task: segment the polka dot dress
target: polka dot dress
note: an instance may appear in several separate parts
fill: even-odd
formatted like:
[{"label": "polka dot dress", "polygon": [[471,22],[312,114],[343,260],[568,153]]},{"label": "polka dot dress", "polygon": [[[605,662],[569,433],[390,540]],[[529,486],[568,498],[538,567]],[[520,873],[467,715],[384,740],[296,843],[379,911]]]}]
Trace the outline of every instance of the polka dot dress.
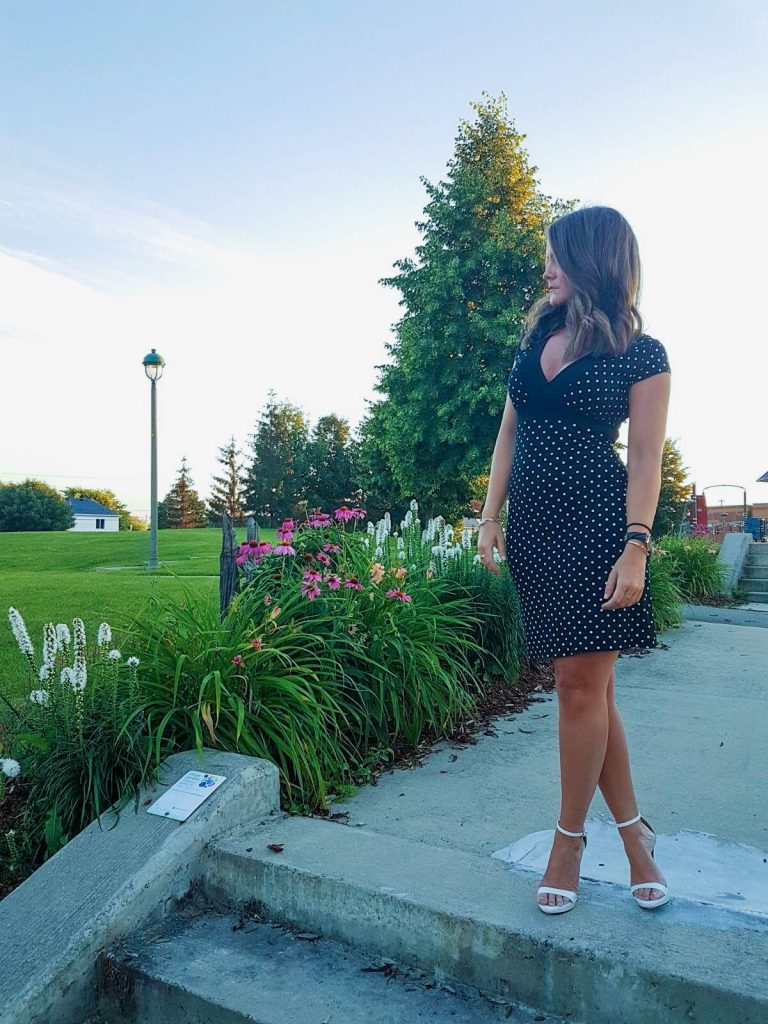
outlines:
[{"label": "polka dot dress", "polygon": [[548,382],[539,362],[546,338],[534,338],[526,349],[518,348],[507,386],[518,417],[515,446],[508,491],[507,562],[519,596],[528,658],[532,663],[588,651],[634,650],[658,646],[653,622],[648,562],[642,598],[633,606],[603,611],[601,607],[608,574],[625,547],[627,469],[613,446],[621,425],[629,416],[629,390],[633,383],[670,369],[666,350],[660,341],[643,334],[620,356],[587,354],[566,366]]}]

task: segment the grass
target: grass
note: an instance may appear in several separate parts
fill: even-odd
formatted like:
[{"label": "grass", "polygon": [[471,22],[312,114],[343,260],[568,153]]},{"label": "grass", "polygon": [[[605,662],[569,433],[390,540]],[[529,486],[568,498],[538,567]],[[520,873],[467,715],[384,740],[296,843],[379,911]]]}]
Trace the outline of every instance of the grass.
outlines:
[{"label": "grass", "polygon": [[[149,541],[147,532],[85,533],[64,532],[0,533],[0,692],[9,696],[27,688],[28,680],[7,620],[7,607],[17,607],[27,623],[34,644],[39,647],[43,622],[71,622],[74,616],[83,617],[89,637],[104,618],[119,630],[119,623],[135,617],[152,594],[159,596],[182,591],[185,586],[195,591],[217,595],[221,530],[211,529],[160,531],[158,544],[161,567],[152,573],[145,568]],[[274,540],[274,531],[262,531],[261,538]],[[237,531],[238,539],[244,539],[244,529]]]}]

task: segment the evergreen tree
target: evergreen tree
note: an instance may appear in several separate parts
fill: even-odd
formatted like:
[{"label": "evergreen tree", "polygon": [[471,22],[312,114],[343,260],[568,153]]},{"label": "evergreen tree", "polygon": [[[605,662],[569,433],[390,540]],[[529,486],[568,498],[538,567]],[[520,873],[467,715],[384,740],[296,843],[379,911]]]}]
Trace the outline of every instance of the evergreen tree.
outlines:
[{"label": "evergreen tree", "polygon": [[496,101],[485,94],[485,101],[471,104],[477,116],[474,122],[461,121],[446,179],[435,186],[421,177],[429,198],[424,220],[415,224],[424,237],[417,249],[418,260],[402,259],[394,264],[399,273],[380,282],[401,291],[405,314],[395,326],[396,340],[386,345],[394,363],[376,367],[382,372],[376,389],[386,397],[379,418],[385,431],[380,444],[403,495],[418,497],[425,515],[435,515],[435,503],[447,518],[457,511],[469,512],[470,481],[488,470],[502,412],[517,340],[524,330],[524,316],[534,299],[543,293],[544,231],[548,222],[573,206],[541,195],[520,134],[507,117],[505,96]]},{"label": "evergreen tree", "polygon": [[40,480],[29,479],[21,483],[0,483],[0,531],[57,531],[70,529],[74,524],[74,517],[66,500],[59,491]]},{"label": "evergreen tree", "polygon": [[243,465],[240,460],[241,456],[233,436],[230,441],[219,449],[218,463],[224,468],[221,476],[214,475],[211,496],[208,503],[210,521],[217,525],[221,524],[224,513],[228,514],[236,525],[242,522],[245,510],[244,505]]},{"label": "evergreen tree", "polygon": [[158,507],[159,526],[163,528],[179,529],[204,527],[208,525],[208,518],[205,503],[194,488],[192,479],[184,456],[183,458],[178,477],[170,490]]},{"label": "evergreen tree", "polygon": [[316,508],[329,511],[343,504],[353,504],[353,471],[350,442],[350,429],[347,421],[332,414],[320,418],[312,432],[306,448],[305,500],[309,509]]},{"label": "evergreen tree", "polygon": [[249,444],[251,459],[245,483],[245,501],[248,511],[260,520],[275,523],[287,517],[299,516],[305,495],[305,477],[307,470],[306,451],[308,430],[304,414],[296,407],[286,402],[276,402],[274,390],[270,390],[266,407],[259,419]]},{"label": "evergreen tree", "polygon": [[687,509],[692,487],[691,482],[687,481],[687,468],[683,463],[681,454],[675,442],[666,437],[663,445],[661,469],[661,483],[659,499],[653,525],[653,537],[659,537],[670,532],[675,533],[683,520]]}]

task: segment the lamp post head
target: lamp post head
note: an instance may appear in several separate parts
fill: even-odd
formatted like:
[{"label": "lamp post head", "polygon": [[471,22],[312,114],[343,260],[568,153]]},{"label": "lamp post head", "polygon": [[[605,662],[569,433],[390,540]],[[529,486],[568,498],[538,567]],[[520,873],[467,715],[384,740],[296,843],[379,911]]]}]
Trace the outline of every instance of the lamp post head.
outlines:
[{"label": "lamp post head", "polygon": [[144,357],[143,364],[146,376],[153,382],[159,380],[162,375],[165,362],[161,355],[153,348],[149,354]]}]

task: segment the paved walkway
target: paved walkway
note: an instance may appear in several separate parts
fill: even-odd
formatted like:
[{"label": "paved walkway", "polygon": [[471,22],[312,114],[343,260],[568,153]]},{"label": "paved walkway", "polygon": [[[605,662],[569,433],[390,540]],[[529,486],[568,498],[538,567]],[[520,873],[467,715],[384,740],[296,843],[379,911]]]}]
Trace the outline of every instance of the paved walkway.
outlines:
[{"label": "paved walkway", "polygon": [[[758,930],[768,927],[768,787],[766,783],[766,717],[768,713],[768,631],[750,626],[685,619],[681,626],[659,636],[665,646],[640,657],[621,656],[616,664],[616,695],[632,755],[633,777],[640,809],[658,832],[656,857],[676,899],[655,914],[717,928],[753,923]],[[364,824],[370,830],[482,854],[508,862],[510,871],[530,880],[532,902],[549,853],[559,809],[559,773],[556,695],[551,693],[519,715],[495,720],[497,736],[480,735],[475,745],[462,749],[440,742],[417,769],[397,769],[331,809],[349,811],[349,824]],[[614,902],[623,914],[652,917],[635,906],[628,895],[629,868],[613,820],[598,788],[587,819],[589,842],[583,858],[580,899]],[[579,906],[567,917],[578,919]]]}]

